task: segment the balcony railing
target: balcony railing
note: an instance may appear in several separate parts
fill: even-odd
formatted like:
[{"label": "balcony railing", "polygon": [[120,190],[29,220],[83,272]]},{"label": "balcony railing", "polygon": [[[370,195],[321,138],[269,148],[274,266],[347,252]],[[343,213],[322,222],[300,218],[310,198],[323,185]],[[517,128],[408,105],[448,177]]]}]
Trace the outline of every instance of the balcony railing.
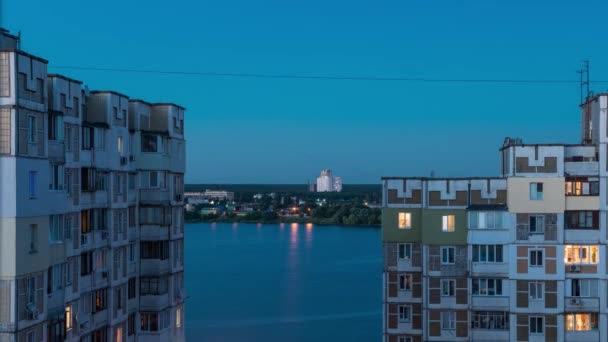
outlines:
[{"label": "balcony railing", "polygon": [[48,156],[50,161],[56,164],[64,164],[65,162],[65,155],[64,142],[62,141],[48,141]]},{"label": "balcony railing", "polygon": [[169,190],[165,189],[140,189],[140,202],[148,204],[168,204],[170,201],[170,197]]}]

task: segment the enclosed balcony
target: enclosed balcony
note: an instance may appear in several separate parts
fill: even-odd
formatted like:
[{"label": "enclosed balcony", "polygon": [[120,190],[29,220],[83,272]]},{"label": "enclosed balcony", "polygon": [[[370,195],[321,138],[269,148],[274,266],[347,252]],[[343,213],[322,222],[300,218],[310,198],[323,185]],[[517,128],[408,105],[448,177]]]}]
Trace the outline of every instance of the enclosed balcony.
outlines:
[{"label": "enclosed balcony", "polygon": [[64,142],[62,141],[48,141],[48,157],[50,162],[54,164],[64,164],[65,162],[65,157]]},{"label": "enclosed balcony", "polygon": [[166,189],[148,188],[146,189],[140,189],[140,195],[139,199],[142,204],[155,205],[170,205],[170,192]]}]

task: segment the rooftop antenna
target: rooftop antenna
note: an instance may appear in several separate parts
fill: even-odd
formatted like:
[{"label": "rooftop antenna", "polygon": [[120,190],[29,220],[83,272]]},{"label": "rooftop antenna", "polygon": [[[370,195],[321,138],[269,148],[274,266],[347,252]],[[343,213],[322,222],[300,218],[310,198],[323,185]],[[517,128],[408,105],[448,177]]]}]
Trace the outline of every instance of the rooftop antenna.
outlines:
[{"label": "rooftop antenna", "polygon": [[[587,99],[590,95],[590,79],[589,64],[589,60],[583,60],[583,64],[581,69],[577,72],[579,75],[580,97],[580,103],[583,104],[583,99]],[[586,91],[584,96],[584,90]]]},{"label": "rooftop antenna", "polygon": [[430,178],[435,178],[435,171],[433,170],[431,170],[430,174]]}]

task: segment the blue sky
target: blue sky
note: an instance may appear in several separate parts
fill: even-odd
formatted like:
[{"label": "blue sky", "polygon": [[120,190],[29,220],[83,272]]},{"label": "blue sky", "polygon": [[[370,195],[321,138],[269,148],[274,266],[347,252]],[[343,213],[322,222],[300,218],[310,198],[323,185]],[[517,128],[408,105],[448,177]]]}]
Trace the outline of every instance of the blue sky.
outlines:
[{"label": "blue sky", "polygon": [[[605,15],[608,11],[608,1],[541,1],[257,1],[235,0],[197,1],[143,1],[86,1],[3,0],[2,25],[13,32],[22,30],[24,49],[49,60],[49,70],[82,80],[92,89],[112,89],[154,102],[171,101],[186,106],[187,183],[303,183],[315,177],[321,168],[331,168],[348,183],[377,183],[381,176],[426,176],[434,169],[437,176],[497,175],[499,168],[498,149],[505,136],[519,136],[526,142],[579,142],[579,89],[577,84],[518,84],[383,82],[207,77],[53,69],[57,66],[149,69],[187,71],[347,76],[410,77],[491,79],[577,79],[576,71],[585,57],[591,60],[591,79],[608,80],[608,46],[605,42]],[[607,90],[608,83],[592,85],[596,92]]]}]

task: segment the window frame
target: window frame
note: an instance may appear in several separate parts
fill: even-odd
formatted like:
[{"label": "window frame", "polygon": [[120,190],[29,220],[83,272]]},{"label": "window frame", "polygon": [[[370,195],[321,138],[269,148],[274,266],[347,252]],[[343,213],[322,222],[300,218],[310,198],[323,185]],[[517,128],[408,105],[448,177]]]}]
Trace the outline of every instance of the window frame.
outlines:
[{"label": "window frame", "polygon": [[[440,285],[441,297],[453,297],[455,296],[456,288],[456,280],[454,279],[441,279],[440,281]],[[447,294],[446,294],[445,290],[447,289]],[[447,283],[447,288],[445,286]]]},{"label": "window frame", "polygon": [[[533,248],[528,250],[528,266],[531,267],[536,267],[541,268],[539,267],[544,267],[545,263],[544,256],[544,249],[537,248]],[[536,261],[534,264],[532,255],[534,254],[535,256],[534,260]],[[540,264],[539,261],[539,253],[540,255]]]},{"label": "window frame", "polygon": [[412,306],[410,305],[399,304],[398,307],[398,322],[401,323],[410,323],[412,319]]},{"label": "window frame", "polygon": [[[441,265],[451,265],[455,264],[456,255],[456,248],[452,246],[443,246],[442,245],[440,254],[441,260]],[[447,255],[447,261],[444,261],[444,255]],[[451,252],[452,250],[451,255],[450,254],[450,250]],[[443,254],[446,253],[448,254]],[[451,261],[450,259],[451,256]]]},{"label": "window frame", "polygon": [[455,219],[456,219],[454,214],[450,214],[446,215],[442,215],[442,232],[448,232],[450,233],[455,232]]},{"label": "window frame", "polygon": [[[409,212],[398,212],[398,228],[400,229],[404,229],[408,230],[412,228],[411,219],[411,213]],[[150,178],[150,184],[151,182],[151,176]]]},{"label": "window frame", "polygon": [[544,189],[543,182],[531,182],[529,186],[529,200],[534,201],[540,201],[544,200]]},{"label": "window frame", "polygon": [[[456,312],[454,311],[441,311],[441,317],[440,315],[441,325],[441,330],[455,330],[456,328]],[[447,322],[447,326],[446,328],[446,324]]]},{"label": "window frame", "polygon": [[[401,260],[411,260],[412,254],[412,244],[410,243],[398,243],[398,259]],[[403,256],[402,253],[402,246],[403,248]]]},{"label": "window frame", "polygon": [[[544,301],[545,295],[545,284],[544,282],[536,281],[530,281],[528,284],[528,297],[529,301]],[[540,291],[540,295],[539,297],[539,293]]]},{"label": "window frame", "polygon": [[[532,335],[544,335],[545,327],[544,316],[529,316],[529,334]],[[532,328],[534,324],[534,328],[534,332]],[[534,319],[534,323],[533,325],[533,321]],[[540,326],[540,330],[539,332],[539,328]]]}]

